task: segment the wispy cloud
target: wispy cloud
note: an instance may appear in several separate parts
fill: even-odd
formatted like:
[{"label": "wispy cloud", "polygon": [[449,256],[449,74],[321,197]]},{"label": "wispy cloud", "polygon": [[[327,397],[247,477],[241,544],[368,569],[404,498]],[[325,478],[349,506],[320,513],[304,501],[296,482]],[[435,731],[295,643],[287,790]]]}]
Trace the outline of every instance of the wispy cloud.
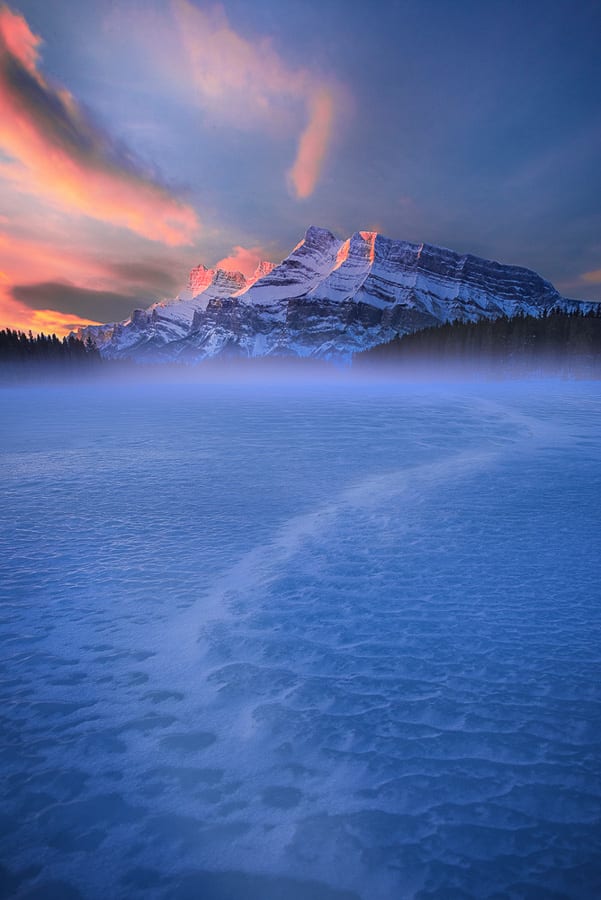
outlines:
[{"label": "wispy cloud", "polygon": [[265,259],[265,252],[259,247],[245,248],[241,246],[235,246],[229,256],[220,259],[216,264],[216,268],[221,268],[227,271],[238,271],[249,277],[253,275],[261,261]]},{"label": "wispy cloud", "polygon": [[[330,146],[335,120],[345,103],[345,93],[341,86],[333,81],[325,81],[308,69],[289,66],[267,40],[248,40],[233,28],[221,7],[200,9],[187,0],[173,0],[173,7],[190,75],[196,90],[196,98],[199,105],[213,116],[242,128],[259,128],[276,121],[289,123],[298,134],[297,154],[287,174],[294,194],[299,198],[306,198],[314,191]],[[290,106],[299,108],[299,115],[290,117]]]},{"label": "wispy cloud", "polygon": [[289,174],[293,186],[298,197],[305,198],[313,192],[330,142],[335,113],[335,104],[333,96],[327,89],[319,89],[311,99],[309,105],[309,120],[300,138],[297,155]]},{"label": "wispy cloud", "polygon": [[601,269],[597,269],[583,273],[580,277],[583,282],[594,285],[601,284]]},{"label": "wispy cloud", "polygon": [[[218,225],[215,203],[208,199],[201,248],[194,247],[199,224],[195,210],[93,117],[72,92],[50,80],[41,63],[42,38],[35,34],[25,17],[0,1],[0,325],[65,332],[87,321],[111,321],[137,306],[175,295],[186,279],[187,269],[200,259],[207,264],[221,256],[216,265],[252,275],[260,261],[270,256],[252,235],[246,244],[244,232],[233,238]],[[105,21],[104,47],[123,47],[115,33],[127,33],[128,56],[114,69],[130,83],[150,84],[163,103],[176,105],[201,127],[251,131],[290,149],[290,167],[282,161],[279,177],[296,198],[310,197],[319,181],[348,97],[340,84],[287,61],[265,38],[243,34],[219,7],[198,8],[187,0],[172,0],[168,5],[120,7]],[[109,61],[104,55],[101,82]],[[240,243],[224,255],[236,238]]]},{"label": "wispy cloud", "polygon": [[131,153],[102,130],[67,89],[49,84],[39,69],[40,38],[32,32],[25,18],[3,5],[0,9],[0,148],[8,154],[12,162],[2,164],[0,175],[21,191],[44,197],[61,210],[83,214],[114,225],[123,226],[144,237],[172,246],[191,244],[199,226],[195,210],[151,176]]}]

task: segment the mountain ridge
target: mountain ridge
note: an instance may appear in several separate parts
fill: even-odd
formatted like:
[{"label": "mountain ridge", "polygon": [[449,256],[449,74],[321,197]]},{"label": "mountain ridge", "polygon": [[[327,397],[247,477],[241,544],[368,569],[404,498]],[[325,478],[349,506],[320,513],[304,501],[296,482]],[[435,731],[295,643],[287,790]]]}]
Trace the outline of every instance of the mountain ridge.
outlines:
[{"label": "mountain ridge", "polygon": [[355,353],[431,325],[455,321],[475,321],[519,314],[540,315],[554,309],[568,311],[597,309],[600,303],[563,298],[552,284],[530,269],[509,265],[425,243],[419,244],[390,238],[373,231],[357,231],[342,241],[327,229],[312,225],[286,258],[279,264],[261,262],[252,276],[201,265],[192,269],[186,287],[173,299],[135,310],[124,322],[81,328],[77,335],[93,340],[102,355],[111,358],[129,357],[145,361],[177,360],[193,363],[218,356],[254,356],[283,355],[345,360]]}]

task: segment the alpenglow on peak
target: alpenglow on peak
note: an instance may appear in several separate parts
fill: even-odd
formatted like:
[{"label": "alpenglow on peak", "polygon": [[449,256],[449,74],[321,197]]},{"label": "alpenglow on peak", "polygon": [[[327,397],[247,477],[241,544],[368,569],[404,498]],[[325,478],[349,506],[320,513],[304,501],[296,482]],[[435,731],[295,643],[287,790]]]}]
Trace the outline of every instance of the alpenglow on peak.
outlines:
[{"label": "alpenglow on peak", "polygon": [[243,357],[288,356],[347,360],[352,354],[428,326],[455,321],[475,321],[519,314],[540,315],[554,309],[589,311],[600,304],[562,298],[553,285],[528,268],[507,265],[428,244],[391,239],[372,231],[360,231],[340,240],[330,230],[312,225],[282,263],[260,262],[253,276],[200,265],[191,270],[186,287],[174,298],[136,310],[123,322],[82,328],[79,335],[93,340],[104,357],[193,363],[225,355]]}]

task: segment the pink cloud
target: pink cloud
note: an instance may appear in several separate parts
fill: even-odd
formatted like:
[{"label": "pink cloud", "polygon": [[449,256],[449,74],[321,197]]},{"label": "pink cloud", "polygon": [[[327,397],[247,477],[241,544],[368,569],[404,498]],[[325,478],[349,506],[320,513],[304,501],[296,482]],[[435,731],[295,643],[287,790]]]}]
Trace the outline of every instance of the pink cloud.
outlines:
[{"label": "pink cloud", "polygon": [[[326,81],[307,69],[297,69],[286,63],[266,40],[248,40],[233,30],[220,6],[203,11],[188,0],[173,0],[173,7],[188,67],[185,81],[193,80],[198,104],[213,116],[241,128],[273,127],[278,122],[299,130],[296,158],[288,173],[290,186],[298,199],[306,198],[315,190],[331,143],[334,122],[345,104],[345,93],[340,85],[332,81]],[[296,107],[303,111],[307,121],[303,129],[294,120]]]},{"label": "pink cloud", "polygon": [[61,337],[84,323],[96,324],[75,314],[67,314],[51,309],[32,309],[12,296],[13,286],[21,282],[32,282],[63,278],[66,271],[81,284],[90,284],[100,275],[101,266],[74,253],[66,252],[58,245],[23,239],[6,232],[0,232],[0,256],[3,268],[0,274],[0,328],[13,328],[26,331],[55,333]]},{"label": "pink cloud", "polygon": [[42,42],[40,37],[32,33],[24,17],[14,13],[5,5],[0,8],[0,39],[4,44],[5,49],[27,69],[31,74],[35,75],[39,58],[38,49]]},{"label": "pink cloud", "polygon": [[220,268],[228,271],[236,271],[241,272],[247,277],[251,277],[254,273],[259,263],[265,259],[264,253],[260,247],[246,248],[239,246],[233,248],[231,255],[222,259],[216,263],[216,268]]},{"label": "pink cloud", "polygon": [[2,175],[22,191],[44,197],[61,210],[83,214],[111,224],[124,227],[146,238],[174,246],[191,244],[200,226],[194,209],[147,175],[94,124],[67,90],[50,85],[38,70],[40,38],[31,31],[25,19],[5,5],[0,8],[0,145],[17,163],[2,166]]},{"label": "pink cloud", "polygon": [[309,104],[309,120],[306,127],[301,136],[295,161],[289,172],[289,176],[297,197],[303,199],[309,196],[314,190],[320,174],[330,141],[335,114],[334,98],[326,89],[316,91]]},{"label": "pink cloud", "polygon": [[[166,247],[162,253],[144,254],[139,248],[147,245],[134,235],[122,251],[103,235],[97,235],[102,242],[91,245],[89,236],[78,243],[67,219],[63,224],[65,231],[56,221],[51,228],[41,226],[28,233],[18,221],[0,227],[0,328],[9,326],[35,330],[48,330],[53,321],[61,334],[70,330],[69,322],[105,321],[123,317],[136,306],[149,304],[164,297],[174,296],[192,260],[181,252]],[[123,315],[116,315],[104,307],[120,298],[123,306]],[[57,303],[62,312],[52,308],[51,299],[45,307],[39,301],[44,296],[61,298],[63,305]],[[89,307],[89,298],[97,293],[93,313]],[[68,302],[73,302],[73,309],[69,309]],[[81,312],[88,305],[88,312]]]},{"label": "pink cloud", "polygon": [[80,250],[66,249],[60,240],[36,240],[15,235],[7,231],[0,231],[0,255],[3,267],[3,282],[11,284],[27,281],[31,282],[64,278],[67,272],[71,279],[89,287],[97,287],[104,286],[102,277],[106,278],[106,269],[104,263]]}]

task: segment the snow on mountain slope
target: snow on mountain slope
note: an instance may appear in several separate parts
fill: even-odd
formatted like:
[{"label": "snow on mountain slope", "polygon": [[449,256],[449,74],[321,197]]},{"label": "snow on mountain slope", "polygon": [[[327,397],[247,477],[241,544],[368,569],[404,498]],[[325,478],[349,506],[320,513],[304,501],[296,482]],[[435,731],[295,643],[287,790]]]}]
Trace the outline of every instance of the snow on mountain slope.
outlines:
[{"label": "snow on mountain slope", "polygon": [[303,296],[313,290],[330,272],[334,266],[342,243],[328,230],[311,226],[307,231],[304,237],[285,260],[239,295],[242,302],[248,304],[270,305]]},{"label": "snow on mountain slope", "polygon": [[195,266],[185,289],[174,299],[134,311],[126,322],[83,328],[79,335],[92,338],[105,357],[130,357],[146,361],[179,360],[193,363],[224,354],[242,356],[287,355],[345,359],[355,352],[429,325],[456,320],[471,321],[521,313],[538,315],[553,308],[589,310],[599,304],[563,299],[554,287],[533,271],[457,253],[437,246],[392,240],[374,232],[358,232],[342,242],[327,229],[310,226],[303,239],[278,266],[263,261],[249,280],[240,273]]},{"label": "snow on mountain slope", "polygon": [[310,300],[318,300],[343,301],[353,298],[362,286],[372,270],[375,259],[375,242],[377,236],[375,232],[359,232],[354,234],[341,245],[337,253],[334,267],[307,295]]},{"label": "snow on mountain slope", "polygon": [[[102,349],[110,343],[118,343],[123,356],[123,351],[148,351],[180,339],[189,334],[196,312],[207,308],[210,301],[234,295],[254,283],[258,275],[248,280],[239,272],[228,272],[222,269],[210,269],[201,265],[192,269],[186,288],[174,299],[153,304],[147,309],[136,309],[125,323],[108,326],[93,326],[90,335]],[[257,272],[269,271],[273,264],[266,262],[259,265]]]}]

